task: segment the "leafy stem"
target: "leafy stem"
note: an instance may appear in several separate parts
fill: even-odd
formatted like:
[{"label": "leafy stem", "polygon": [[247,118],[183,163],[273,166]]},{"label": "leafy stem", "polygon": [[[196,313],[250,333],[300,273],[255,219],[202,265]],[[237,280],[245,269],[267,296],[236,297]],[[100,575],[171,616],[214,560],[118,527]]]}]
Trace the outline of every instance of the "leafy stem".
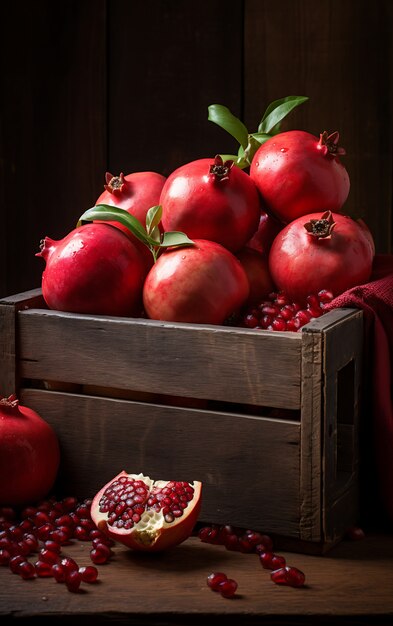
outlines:
[{"label": "leafy stem", "polygon": [[162,215],[162,207],[159,205],[151,207],[148,211],[146,217],[146,227],[143,226],[140,221],[125,210],[112,206],[103,204],[99,204],[85,211],[78,220],[77,227],[89,222],[99,221],[101,222],[116,221],[127,227],[134,236],[148,247],[152,254],[155,262],[162,250],[171,247],[181,247],[195,244],[184,232],[172,231],[161,233],[159,226]]},{"label": "leafy stem", "polygon": [[258,126],[257,132],[250,133],[242,121],[234,115],[226,106],[218,104],[213,104],[208,107],[208,120],[213,122],[222,128],[237,140],[239,144],[238,155],[233,155],[226,154],[221,155],[223,160],[233,160],[239,168],[244,169],[250,166],[255,154],[259,147],[269,139],[281,131],[281,122],[293,109],[308,100],[308,97],[300,96],[289,96],[272,102],[266,109]]}]

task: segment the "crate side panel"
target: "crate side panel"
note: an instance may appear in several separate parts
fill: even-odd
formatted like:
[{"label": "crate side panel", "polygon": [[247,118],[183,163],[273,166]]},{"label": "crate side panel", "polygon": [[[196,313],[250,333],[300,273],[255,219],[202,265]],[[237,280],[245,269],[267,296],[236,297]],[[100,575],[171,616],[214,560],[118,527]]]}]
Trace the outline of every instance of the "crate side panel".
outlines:
[{"label": "crate side panel", "polygon": [[300,408],[300,354],[301,338],[295,333],[273,333],[233,328],[159,322],[151,320],[136,320],[75,315],[49,311],[31,310],[18,314],[21,376],[25,378],[56,380],[82,384],[89,384],[182,396],[293,409]]},{"label": "crate side panel", "polygon": [[325,381],[324,398],[325,408],[323,468],[324,476],[323,515],[324,531],[327,539],[334,540],[344,533],[346,529],[357,522],[359,506],[358,498],[359,442],[359,419],[361,386],[363,334],[363,315],[361,311],[354,311],[351,317],[337,322],[334,326],[324,332],[324,371]]},{"label": "crate side panel", "polygon": [[200,480],[204,483],[203,506],[200,519],[212,523],[228,523],[294,537],[299,536],[299,423],[263,418],[250,418],[235,414],[218,413],[70,394],[24,389],[21,394],[23,403],[37,410],[56,430],[61,444],[62,462],[60,487],[63,493],[74,494],[80,497],[91,497],[99,488],[123,469],[132,473],[142,472],[155,478],[168,479]]}]

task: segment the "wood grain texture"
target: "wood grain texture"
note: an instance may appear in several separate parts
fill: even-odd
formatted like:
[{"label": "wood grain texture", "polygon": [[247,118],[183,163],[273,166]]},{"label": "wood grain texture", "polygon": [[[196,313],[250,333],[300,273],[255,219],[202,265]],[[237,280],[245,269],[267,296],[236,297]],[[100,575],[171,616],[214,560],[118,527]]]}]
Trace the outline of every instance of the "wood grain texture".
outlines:
[{"label": "wood grain texture", "polygon": [[40,240],[47,235],[55,239],[61,239],[74,227],[80,215],[93,204],[102,187],[102,179],[106,166],[106,45],[105,0],[60,0],[54,3],[47,0],[37,0],[19,5],[11,4],[7,10],[7,20],[2,20],[1,35],[1,50],[3,95],[0,101],[0,118],[2,122],[1,161],[2,216],[1,247],[5,252],[5,263],[1,265],[0,296],[39,286],[44,265],[43,260],[33,258],[39,250]]},{"label": "wood grain texture", "polygon": [[393,50],[391,43],[393,16],[393,3],[389,0],[381,0],[373,4],[344,0],[337,2],[326,0],[280,0],[274,3],[257,0],[247,0],[245,15],[245,72],[244,83],[246,124],[255,129],[265,108],[271,101],[289,95],[306,95],[310,100],[290,115],[282,129],[302,128],[317,136],[324,130],[339,130],[342,144],[348,153],[343,159],[351,179],[351,189],[344,211],[364,218],[373,232],[379,252],[391,250],[393,229],[392,192],[392,152],[390,142],[385,139],[392,136],[392,118],[391,114],[393,97],[392,82]]},{"label": "wood grain texture", "polygon": [[98,317],[37,310],[20,312],[18,320],[20,352],[20,370],[22,378],[47,379],[84,384],[89,384],[190,397],[295,409],[300,407],[300,335],[293,333],[273,333],[225,327],[159,322],[152,320],[131,320],[124,318]]},{"label": "wood grain texture", "polygon": [[[227,551],[220,546],[203,544],[196,538],[191,538],[173,550],[161,555],[146,555],[133,553],[118,544],[114,548],[114,556],[108,565],[98,566],[100,583],[95,585],[83,585],[83,592],[76,594],[68,592],[63,585],[55,583],[52,578],[26,582],[13,575],[4,567],[0,568],[0,615],[18,624],[46,624],[55,621],[60,624],[89,625],[127,624],[133,626],[198,626],[213,622],[222,626],[307,626],[371,626],[390,625],[393,620],[393,571],[391,565],[393,557],[393,536],[370,536],[359,542],[343,542],[324,557],[320,557],[282,553],[289,563],[305,572],[307,586],[301,589],[273,585],[268,570],[262,569],[255,556]],[[213,571],[223,571],[236,578],[238,585],[238,597],[228,601],[206,586],[206,576]],[[79,542],[63,550],[82,565],[88,565],[89,544]]]},{"label": "wood grain texture", "polygon": [[61,443],[62,465],[60,469],[59,489],[64,493],[74,493],[79,497],[91,497],[109,480],[123,469],[131,473],[142,472],[157,479],[199,480],[203,482],[203,502],[200,520],[215,523],[230,523],[275,533],[298,537],[299,502],[298,497],[299,454],[299,424],[280,420],[172,407],[28,389],[23,389],[20,394],[24,403],[38,411],[55,429]]}]

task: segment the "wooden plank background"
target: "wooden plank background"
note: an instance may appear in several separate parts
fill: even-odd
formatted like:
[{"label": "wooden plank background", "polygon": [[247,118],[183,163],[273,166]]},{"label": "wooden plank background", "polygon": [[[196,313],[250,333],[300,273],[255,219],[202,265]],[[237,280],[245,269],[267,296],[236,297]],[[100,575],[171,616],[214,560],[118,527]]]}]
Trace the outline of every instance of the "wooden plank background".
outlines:
[{"label": "wooden plank background", "polygon": [[185,0],[153,0],[141,3],[124,0],[34,0],[22,0],[7,6],[7,17],[0,22],[2,94],[0,98],[1,145],[0,164],[0,297],[33,288],[40,284],[43,261],[34,257],[45,234],[58,240],[69,232],[82,212],[93,205],[102,188],[105,170],[127,172],[151,169],[166,174],[189,160],[233,150],[235,144],[225,132],[207,121],[207,106],[215,102],[225,104],[254,131],[265,107],[273,100],[291,94],[307,95],[311,99],[290,117],[287,126],[303,128],[317,134],[324,129],[339,130],[348,154],[344,159],[352,181],[346,211],[364,217],[372,230],[379,253],[392,250],[392,39],[393,3],[389,0],[365,3],[358,0],[236,0],[200,0],[196,3]]}]

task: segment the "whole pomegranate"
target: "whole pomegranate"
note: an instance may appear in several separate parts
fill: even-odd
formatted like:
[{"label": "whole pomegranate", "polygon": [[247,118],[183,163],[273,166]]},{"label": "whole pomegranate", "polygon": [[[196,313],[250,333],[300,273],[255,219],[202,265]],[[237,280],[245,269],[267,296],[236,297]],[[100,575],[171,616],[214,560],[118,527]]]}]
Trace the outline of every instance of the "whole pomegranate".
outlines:
[{"label": "whole pomegranate", "polygon": [[249,283],[245,272],[239,260],[228,250],[216,242],[205,240],[194,240],[194,245],[184,248],[170,249],[162,254],[147,275],[143,290],[144,309],[149,318],[170,321],[215,324],[221,324],[244,304],[249,294]]},{"label": "whole pomegranate", "polygon": [[162,224],[164,231],[182,230],[192,239],[204,239],[218,242],[232,252],[242,248],[258,228],[260,213],[260,199],[254,182],[250,176],[230,161],[223,162],[219,155],[214,159],[204,158],[186,164],[173,171],[165,183],[160,198],[162,209]]},{"label": "whole pomegranate", "polygon": [[326,212],[322,213],[315,213],[296,219],[286,226],[277,236],[272,245],[269,256],[269,266],[274,283],[292,299],[299,302],[304,302],[309,294],[314,294],[327,289],[334,297],[354,286],[367,282],[371,273],[374,250],[369,234],[352,218],[336,213]]},{"label": "whole pomegranate", "polygon": [[114,540],[122,543],[134,550],[155,552],[165,550],[181,543],[190,536],[197,521],[201,506],[201,496],[202,482],[196,481],[191,483],[183,481],[154,480],[142,474],[132,474],[122,471],[104,486],[94,497],[91,508],[91,516],[98,529]]},{"label": "whole pomegranate", "polygon": [[[107,172],[105,178],[106,180],[105,189],[101,194],[96,201],[96,205],[101,204],[111,205],[125,210],[136,217],[144,226],[147,212],[151,207],[159,204],[160,194],[166,179],[164,176],[158,173],[149,171],[136,172],[126,175],[122,173],[118,176],[114,176]],[[130,237],[132,235],[128,229],[117,222],[112,224],[121,229]]]},{"label": "whole pomegranate", "polygon": [[[160,194],[166,179],[167,178],[157,172],[147,171],[131,173],[125,176],[121,172],[119,176],[114,176],[107,171],[105,178],[106,182],[105,189],[96,200],[96,205],[103,204],[117,207],[126,211],[139,220],[143,226],[145,226],[147,213],[150,208],[159,204]],[[109,223],[123,231],[134,243],[141,255],[145,263],[147,272],[153,264],[153,258],[147,247],[133,235],[127,227],[115,221]]]},{"label": "whole pomegranate", "polygon": [[0,505],[17,506],[28,503],[36,502],[47,496],[54,484],[58,470],[60,458],[59,444],[56,434],[50,425],[39,415],[30,408],[21,405],[14,394],[6,398],[0,396]]},{"label": "whole pomegranate", "polygon": [[336,212],[340,211],[349,194],[350,184],[349,175],[338,157],[345,154],[344,149],[338,146],[339,135],[337,131],[329,135],[326,131],[319,138],[305,131],[294,130],[276,134],[258,148],[251,163],[250,174],[260,192],[267,209],[285,224],[301,216],[317,211],[329,210]]},{"label": "whole pomegranate", "polygon": [[89,223],[76,228],[60,241],[55,241],[46,236],[41,245],[41,251],[35,255],[44,258],[46,265],[42,278],[42,290],[45,301],[49,308],[69,312],[125,316],[140,314],[143,283],[146,273],[145,265],[137,249],[129,238],[118,229],[108,224],[100,223]]}]

